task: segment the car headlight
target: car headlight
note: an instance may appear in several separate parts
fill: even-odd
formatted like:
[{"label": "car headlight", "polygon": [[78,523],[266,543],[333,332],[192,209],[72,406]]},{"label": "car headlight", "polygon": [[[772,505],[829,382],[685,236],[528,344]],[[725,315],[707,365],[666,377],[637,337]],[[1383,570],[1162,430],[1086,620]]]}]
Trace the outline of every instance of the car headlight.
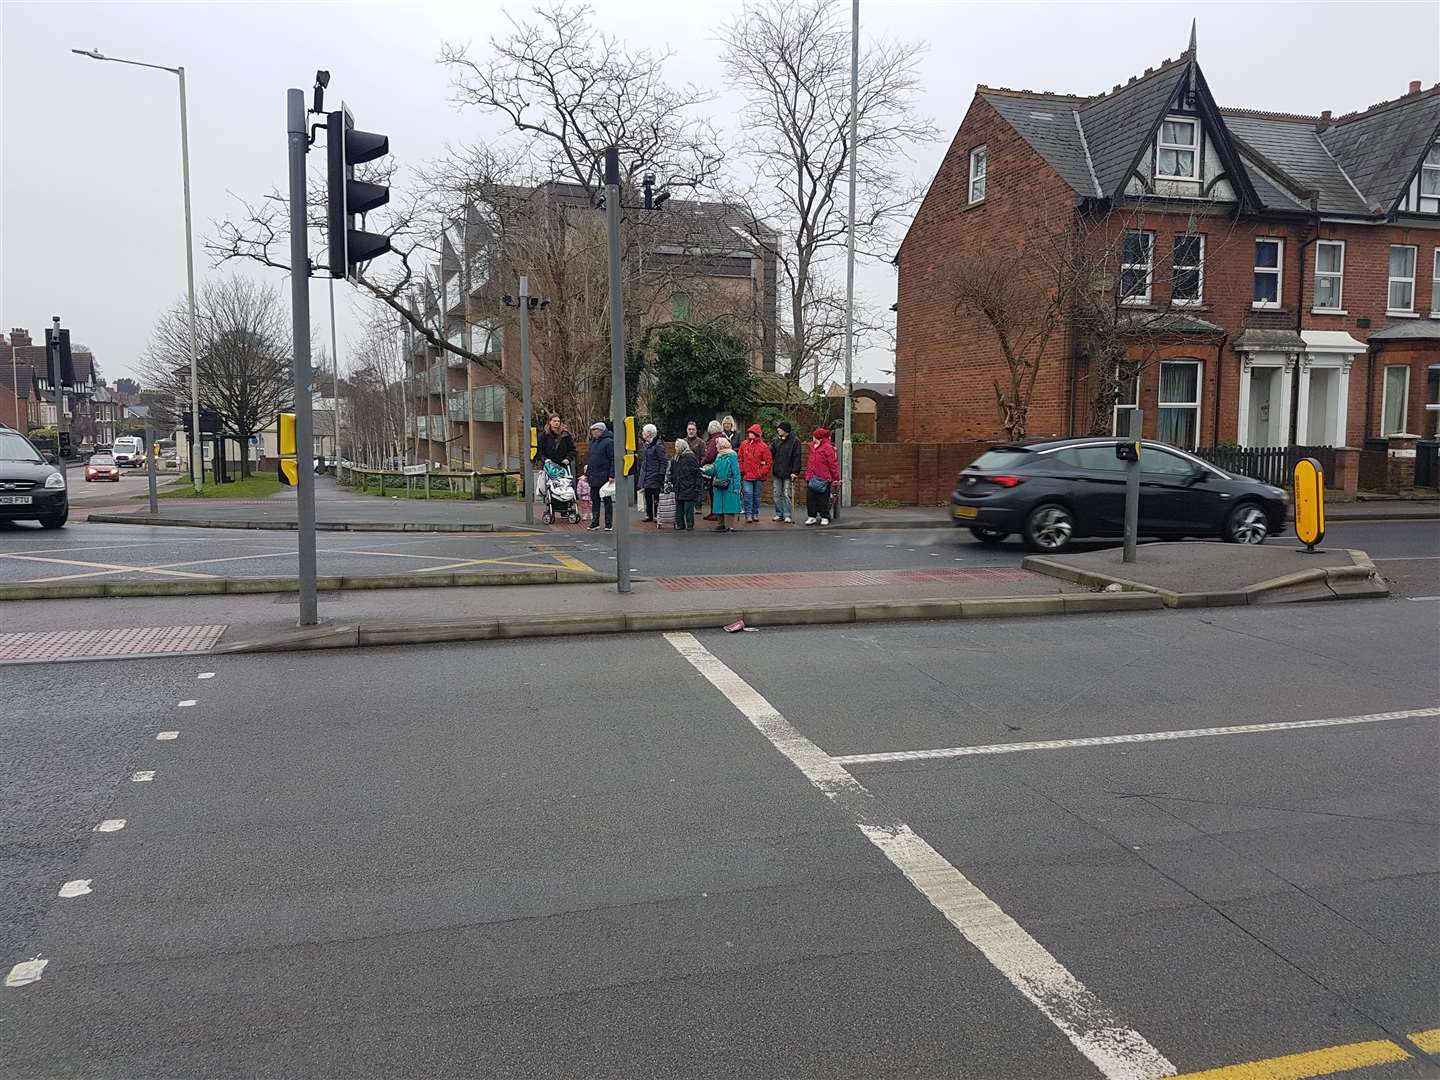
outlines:
[{"label": "car headlight", "polygon": [[64,489],[66,486],[64,474],[57,472],[48,476],[43,487],[47,489]]}]

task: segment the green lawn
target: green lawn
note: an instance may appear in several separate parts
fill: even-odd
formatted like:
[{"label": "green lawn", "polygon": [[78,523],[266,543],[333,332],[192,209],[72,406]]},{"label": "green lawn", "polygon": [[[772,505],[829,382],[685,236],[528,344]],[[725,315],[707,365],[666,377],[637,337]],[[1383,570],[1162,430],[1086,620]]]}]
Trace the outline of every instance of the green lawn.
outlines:
[{"label": "green lawn", "polygon": [[[222,499],[256,499],[268,497],[276,492],[281,486],[275,475],[252,475],[231,483],[215,484],[207,476],[201,497],[196,495],[192,481],[186,476],[158,489],[158,498],[194,498],[198,497]],[[147,498],[142,495],[135,498]]]}]

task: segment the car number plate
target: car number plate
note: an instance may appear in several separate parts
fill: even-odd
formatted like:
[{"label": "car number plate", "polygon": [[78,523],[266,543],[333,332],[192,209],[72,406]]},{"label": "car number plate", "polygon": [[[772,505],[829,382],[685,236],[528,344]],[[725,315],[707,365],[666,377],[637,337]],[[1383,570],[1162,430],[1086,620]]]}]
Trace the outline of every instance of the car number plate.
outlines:
[{"label": "car number plate", "polygon": [[967,506],[953,506],[953,515],[957,518],[974,518],[978,516],[978,508]]},{"label": "car number plate", "polygon": [[26,495],[13,495],[11,496],[0,496],[0,505],[32,505],[32,496]]}]

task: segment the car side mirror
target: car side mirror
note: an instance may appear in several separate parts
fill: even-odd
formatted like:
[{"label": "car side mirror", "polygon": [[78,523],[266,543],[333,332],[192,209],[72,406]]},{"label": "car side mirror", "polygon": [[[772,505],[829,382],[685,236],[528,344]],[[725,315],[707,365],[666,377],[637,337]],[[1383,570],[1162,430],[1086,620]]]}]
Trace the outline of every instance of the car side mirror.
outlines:
[{"label": "car side mirror", "polygon": [[1191,471],[1187,479],[1187,484],[1192,485],[1205,482],[1208,478],[1209,474],[1207,470],[1197,467]]}]

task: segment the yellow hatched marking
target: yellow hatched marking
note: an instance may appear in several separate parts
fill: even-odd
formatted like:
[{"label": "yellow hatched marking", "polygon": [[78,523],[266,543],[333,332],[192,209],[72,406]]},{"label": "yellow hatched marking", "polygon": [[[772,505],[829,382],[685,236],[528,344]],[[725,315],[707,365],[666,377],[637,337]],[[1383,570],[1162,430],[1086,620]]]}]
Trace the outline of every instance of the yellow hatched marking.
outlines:
[{"label": "yellow hatched marking", "polygon": [[1440,1027],[1411,1033],[1407,1036],[1408,1040],[1421,1050],[1428,1054],[1440,1054]]},{"label": "yellow hatched marking", "polygon": [[[25,561],[81,567],[106,573],[123,572],[134,572],[155,573],[173,577],[192,578],[211,578],[215,575],[151,567],[112,564],[24,555],[7,554],[0,557]],[[28,579],[32,581],[44,581],[65,580],[64,576],[40,579]],[[96,576],[91,574],[77,574],[67,576]]]},{"label": "yellow hatched marking", "polygon": [[1396,1043],[1388,1040],[1373,1040],[1217,1068],[1178,1076],[1174,1080],[1301,1080],[1410,1059],[1410,1055]]}]

